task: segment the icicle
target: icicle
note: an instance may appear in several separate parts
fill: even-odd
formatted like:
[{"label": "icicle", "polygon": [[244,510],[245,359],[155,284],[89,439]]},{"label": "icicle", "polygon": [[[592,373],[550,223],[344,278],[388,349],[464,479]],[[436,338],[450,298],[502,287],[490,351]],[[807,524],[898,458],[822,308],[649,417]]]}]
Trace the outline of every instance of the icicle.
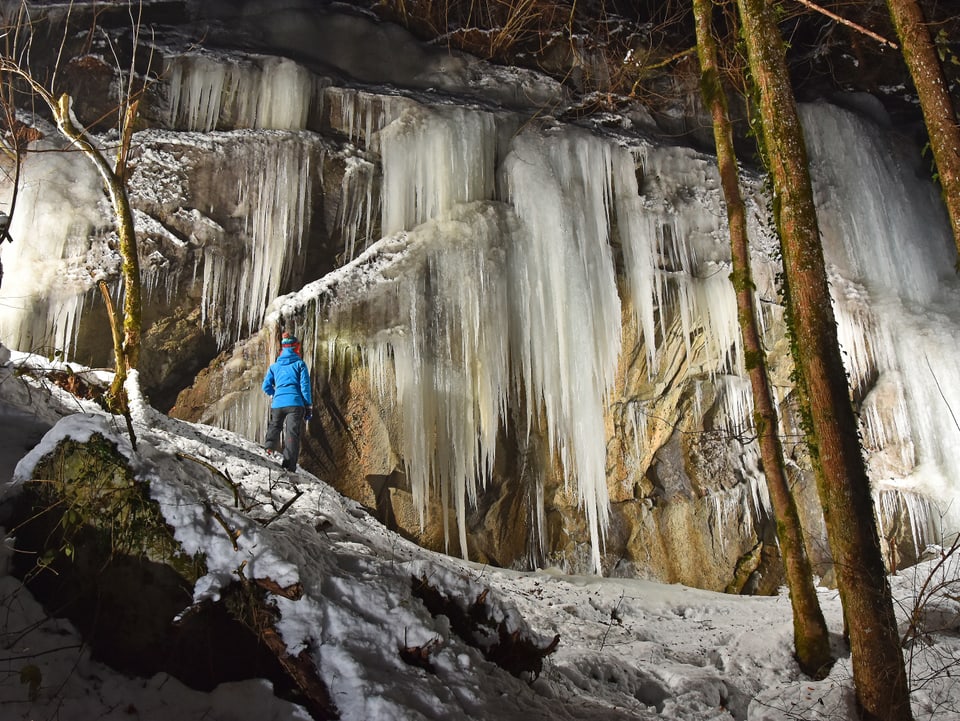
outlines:
[{"label": "icicle", "polygon": [[895,488],[881,488],[874,493],[874,500],[876,511],[881,529],[888,527],[898,528],[901,517],[906,517],[910,528],[914,554],[917,558],[930,543],[943,543],[942,531],[938,525],[931,499],[905,489]]},{"label": "icicle", "polygon": [[897,139],[892,143],[879,129],[850,112],[824,104],[802,106],[803,122],[810,130],[806,139],[810,150],[820,224],[828,259],[837,265],[844,277],[863,284],[871,291],[894,292],[901,297],[920,303],[930,302],[938,295],[941,283],[953,273],[954,252],[943,227],[944,211],[930,185],[918,181],[915,167],[920,155],[908,160],[907,153],[914,151]]},{"label": "icicle", "polygon": [[630,401],[627,411],[627,421],[629,430],[633,440],[633,452],[634,458],[638,461],[642,460],[644,449],[644,444],[647,440],[648,428],[648,421],[646,404],[636,401]]},{"label": "icicle", "polygon": [[600,554],[608,517],[604,414],[620,349],[620,305],[608,235],[611,194],[611,146],[588,133],[568,132],[547,136],[525,131],[518,136],[504,165],[505,183],[510,200],[527,231],[513,240],[508,261],[514,331],[510,345],[519,359],[514,368],[515,386],[525,392],[530,425],[540,408],[544,410],[551,447],[555,449],[588,519],[595,567],[600,571]]},{"label": "icicle", "polygon": [[299,135],[262,136],[261,142],[246,144],[244,160],[252,171],[248,174],[239,174],[236,203],[245,216],[247,246],[242,253],[227,255],[221,247],[213,246],[204,247],[202,318],[211,325],[220,348],[237,340],[246,332],[261,325],[267,307],[303,261],[300,251],[309,219],[312,162],[307,140]]},{"label": "icicle", "polygon": [[346,162],[346,166],[341,185],[340,201],[335,226],[341,229],[344,251],[344,260],[348,262],[354,258],[358,249],[357,244],[358,239],[363,239],[363,246],[359,250],[365,250],[369,245],[373,231],[374,191],[376,177],[374,164],[355,157],[349,157]]},{"label": "icicle", "polygon": [[709,495],[713,506],[713,512],[714,522],[712,525],[716,533],[715,538],[722,550],[724,542],[724,530],[727,526],[725,494],[719,490]]},{"label": "icicle", "polygon": [[528,544],[528,560],[527,567],[533,569],[540,568],[546,559],[546,544],[547,522],[545,511],[543,475],[538,468],[534,473],[534,478],[530,478],[528,473],[521,471],[521,479],[526,482],[528,493],[528,518],[530,533]]},{"label": "icicle", "polygon": [[613,176],[622,248],[633,302],[634,312],[646,351],[648,376],[653,378],[657,364],[657,342],[656,321],[657,309],[662,307],[663,295],[662,281],[658,271],[659,245],[656,241],[656,232],[653,228],[653,215],[644,214],[636,174],[637,157],[631,151],[623,150],[617,153],[613,161]]},{"label": "icicle", "polygon": [[89,160],[75,153],[58,152],[47,147],[48,152],[29,153],[24,161],[20,191],[9,231],[15,242],[0,244],[4,269],[3,284],[0,290],[0,336],[7,347],[44,353],[56,350],[69,357],[73,353],[76,333],[82,316],[85,295],[95,286],[98,279],[107,277],[119,268],[119,256],[108,248],[105,239],[111,228],[111,212],[104,206],[101,180]]},{"label": "icicle", "polygon": [[760,467],[760,450],[756,444],[750,444],[744,451],[741,461],[741,468],[745,475],[745,479],[748,489],[748,497],[753,518],[760,518],[765,515],[770,516],[772,507],[769,495],[769,488],[764,474]]},{"label": "icicle", "polygon": [[[439,494],[445,514],[448,500],[457,513],[461,554],[467,554],[466,509],[492,472],[497,433],[502,426],[510,384],[507,333],[509,322],[502,244],[510,235],[508,211],[502,204],[469,203],[457,206],[437,219],[419,226],[405,235],[406,249],[403,274],[391,271],[389,279],[382,279],[376,297],[364,295],[363,324],[374,324],[368,336],[359,338],[372,390],[392,400],[402,419],[402,457],[421,524],[425,524],[430,492]],[[356,319],[350,303],[328,308],[334,331],[353,328]]]},{"label": "icicle", "polygon": [[434,109],[430,111],[409,109],[379,132],[378,140],[383,161],[383,234],[390,234],[416,226],[459,204],[493,197],[496,138],[494,118],[489,114],[454,107]]},{"label": "icicle", "polygon": [[169,109],[169,127],[207,132],[215,128],[220,115],[222,99],[230,77],[230,67],[225,63],[203,56],[181,56],[169,61],[166,71],[170,90]]},{"label": "icicle", "polygon": [[366,143],[372,150],[375,146],[375,139],[380,130],[400,117],[404,110],[419,107],[415,102],[402,96],[389,96],[357,90],[338,87],[328,87],[323,90],[323,105],[330,110],[328,114],[333,129],[343,134],[351,141]]},{"label": "icicle", "polygon": [[305,68],[286,58],[271,57],[263,60],[258,72],[241,74],[234,91],[236,107],[236,127],[242,127],[284,130],[298,130],[306,127],[314,91],[311,73]]},{"label": "icicle", "polygon": [[220,127],[295,130],[305,128],[315,93],[311,73],[291,60],[277,57],[249,56],[240,60],[208,54],[191,54],[168,58],[166,72],[169,89],[169,126],[177,129],[208,132]]},{"label": "icicle", "polygon": [[714,419],[715,425],[726,433],[729,437],[741,439],[745,437],[753,427],[753,405],[752,388],[749,382],[745,377],[733,375],[714,376],[713,380],[717,391],[717,412]]},{"label": "icicle", "polygon": [[953,269],[955,255],[943,209],[932,185],[919,181],[915,167],[920,150],[903,146],[902,138],[887,138],[881,128],[839,108],[819,103],[802,108],[826,257],[837,269],[831,280],[841,341],[855,381],[875,380],[865,404],[867,439],[879,448],[894,446],[893,460],[906,464],[900,468],[874,460],[871,471],[887,484],[895,483],[940,502],[951,532],[960,528],[960,513],[953,506],[960,470],[960,423],[960,361],[955,350],[960,344],[960,286]]}]

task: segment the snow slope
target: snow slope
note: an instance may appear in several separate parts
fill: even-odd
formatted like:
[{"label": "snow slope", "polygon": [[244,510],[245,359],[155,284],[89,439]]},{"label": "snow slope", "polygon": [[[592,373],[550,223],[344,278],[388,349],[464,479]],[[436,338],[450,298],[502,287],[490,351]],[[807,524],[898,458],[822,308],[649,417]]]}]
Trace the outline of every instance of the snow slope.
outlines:
[{"label": "snow slope", "polygon": [[[301,583],[305,593],[297,600],[275,598],[282,615],[279,628],[291,653],[307,649],[344,720],[371,721],[467,718],[527,721],[534,719],[628,719],[719,720],[852,719],[848,658],[837,635],[842,628],[837,593],[823,588],[820,595],[840,659],[827,679],[818,683],[802,676],[792,658],[790,606],[787,597],[742,597],[634,580],[565,576],[549,569],[522,573],[473,564],[423,550],[382,527],[359,506],[305,471],[284,475],[256,443],[222,430],[169,419],[134,397],[139,450],[134,452],[116,420],[54,388],[45,388],[12,373],[14,365],[39,359],[17,355],[0,370],[0,411],[7,429],[31,428],[22,419],[44,424],[68,412],[5,480],[4,494],[14,493],[40,457],[66,436],[83,439],[96,430],[124,448],[186,550],[205,552],[210,572],[195,585],[195,600],[215,599],[242,564],[248,578],[270,578],[282,586]],[[273,696],[268,682],[260,680],[223,684],[211,693],[194,692],[164,673],[149,679],[130,678],[97,663],[69,623],[49,618],[14,577],[0,576],[0,699],[4,719],[154,719],[259,721],[310,718],[305,710]],[[559,643],[538,674],[511,675],[457,635],[447,614],[432,614],[412,589],[423,578],[441,594],[467,605],[481,598],[495,620],[544,648],[558,634]],[[933,626],[956,628],[958,604],[945,595],[927,602],[927,644],[907,650],[912,663],[916,718],[960,719],[960,688],[944,673],[927,680],[932,664],[958,658],[960,649],[952,633],[936,633]],[[930,563],[891,579],[904,615]],[[429,647],[430,670],[403,662],[400,648]],[[207,505],[239,532],[236,550],[222,527],[203,509]],[[19,449],[5,443],[2,468],[9,468]],[[224,476],[236,484],[240,504]]]}]

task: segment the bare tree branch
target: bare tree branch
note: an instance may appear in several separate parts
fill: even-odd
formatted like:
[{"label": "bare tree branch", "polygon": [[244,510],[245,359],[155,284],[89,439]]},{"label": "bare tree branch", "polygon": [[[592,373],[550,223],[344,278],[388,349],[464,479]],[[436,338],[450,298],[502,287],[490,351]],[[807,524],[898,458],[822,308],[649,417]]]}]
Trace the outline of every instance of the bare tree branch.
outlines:
[{"label": "bare tree branch", "polygon": [[844,18],[836,14],[829,10],[814,3],[809,0],[795,0],[799,3],[810,9],[822,14],[873,39],[894,49],[899,49],[897,44],[870,30],[858,24]]}]

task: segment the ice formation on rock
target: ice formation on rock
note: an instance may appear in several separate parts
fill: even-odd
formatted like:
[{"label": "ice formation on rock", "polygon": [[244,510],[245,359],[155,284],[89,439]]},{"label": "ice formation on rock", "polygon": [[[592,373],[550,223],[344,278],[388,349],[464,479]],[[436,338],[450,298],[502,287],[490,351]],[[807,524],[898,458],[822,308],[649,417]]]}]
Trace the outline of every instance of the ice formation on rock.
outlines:
[{"label": "ice formation on rock", "polygon": [[[272,323],[286,315],[305,329],[313,352],[357,352],[369,369],[374,389],[397,407],[403,420],[402,459],[422,519],[431,492],[456,508],[465,553],[465,511],[492,470],[498,434],[521,410],[528,429],[544,421],[544,434],[589,522],[593,565],[599,570],[608,515],[607,408],[621,359],[623,307],[628,300],[642,343],[641,358],[651,381],[664,369],[663,343],[670,332],[682,335],[686,372],[699,402],[701,383],[711,383],[715,427],[740,437],[751,425],[751,401],[743,378],[722,200],[712,159],[692,150],[543,121],[523,124],[511,113],[450,104],[426,105],[407,97],[325,86],[292,61],[264,58],[235,62],[198,54],[169,61],[170,123],[182,130],[257,128],[247,149],[240,183],[232,190],[232,217],[242,219],[243,247],[231,250],[203,208],[179,209],[196,215],[204,318],[223,348],[258,328],[299,259],[313,204],[312,180],[320,171],[307,148],[313,133],[297,132],[319,118],[365,150],[351,157],[342,181],[339,214],[347,267],[275,303]],[[952,254],[938,204],[929,187],[893,159],[881,132],[848,112],[820,104],[803,110],[841,337],[861,414],[875,481],[943,501],[952,498],[960,430],[951,415],[960,408],[960,368],[955,351],[960,330]],[[0,325],[3,340],[16,348],[48,342],[69,350],[89,277],[64,297],[47,261],[57,257],[78,273],[97,257],[103,223],[98,182],[81,164],[52,155],[30,160],[12,235],[35,240],[4,246],[4,283]],[[718,519],[766,504],[754,453],[748,449],[737,462],[750,488],[731,502],[717,498]],[[255,438],[264,417],[263,399],[255,394],[220,408],[219,421]],[[774,243],[761,218],[763,201],[757,183],[745,175],[755,253],[766,254]],[[647,433],[644,400],[634,398],[625,419],[638,458]],[[907,501],[921,543],[930,535],[929,509]],[[70,191],[89,190],[91,196],[67,204],[52,172],[76,179]],[[758,296],[775,298],[771,261],[757,271]],[[379,225],[383,239],[369,247],[367,242]],[[371,276],[377,257],[391,261]]]},{"label": "ice formation on rock", "polygon": [[[685,149],[621,144],[613,139],[572,129],[524,129],[495,154],[492,123],[468,122],[464,113],[453,127],[448,114],[423,111],[412,126],[408,118],[382,131],[385,189],[384,217],[394,230],[413,227],[449,211],[461,201],[489,196],[489,187],[479,175],[495,157],[501,162],[497,197],[509,203],[520,222],[520,231],[494,242],[506,252],[508,314],[466,319],[465,324],[493,320],[509,331],[509,373],[531,424],[543,411],[547,435],[589,519],[597,568],[607,510],[605,412],[620,353],[620,306],[613,253],[614,244],[622,251],[633,309],[644,339],[649,373],[657,370],[657,342],[678,319],[695,372],[715,382],[721,405],[715,422],[736,436],[750,429],[752,402],[741,375],[739,337],[716,179],[708,160]],[[927,223],[939,213],[924,184],[915,184],[917,197],[884,213],[888,199],[870,214],[866,197],[890,180],[889,199],[903,187],[903,171],[883,165],[889,155],[873,128],[863,126],[847,111],[815,107],[805,110],[806,121],[821,143],[838,142],[859,153],[847,164],[838,149],[811,142],[829,261],[837,271],[833,283],[840,320],[840,335],[853,376],[864,389],[892,384],[898,390],[892,404],[867,396],[863,405],[868,442],[878,451],[894,444],[903,457],[904,439],[916,435],[915,458],[902,457],[904,474],[934,497],[945,498],[956,428],[934,430],[958,403],[916,368],[918,358],[951,389],[960,387],[954,380],[952,297],[954,285],[941,272],[951,267],[942,225]],[[448,259],[432,265],[431,287],[441,292],[421,295],[400,322],[406,333],[426,338],[424,297],[439,317],[457,317],[461,305],[436,272],[441,268],[456,275],[456,289],[483,297],[491,276]],[[425,372],[437,374],[420,353],[392,344],[389,351],[379,348],[367,358],[396,364],[398,400],[418,389],[417,412],[408,418],[417,429],[434,426],[445,410],[426,410],[438,397],[425,397],[420,387]],[[441,496],[454,496],[462,520],[463,483],[471,489],[485,464],[446,463]],[[473,454],[473,439],[480,442],[484,459],[491,454],[489,427],[477,427],[441,453]],[[451,154],[424,174],[416,158],[431,141],[442,137]],[[431,451],[420,439],[407,448],[408,473],[415,464],[429,469]],[[932,528],[922,503],[909,502],[920,546]],[[843,184],[842,178],[857,168],[871,168],[876,182]],[[431,474],[411,474],[421,500]],[[455,159],[461,156],[482,159],[466,175]],[[452,359],[456,354],[435,338],[425,345]],[[762,485],[754,482],[753,508],[766,502]],[[501,373],[488,387],[505,392]],[[752,225],[755,235],[763,230],[755,211]],[[470,326],[447,328],[460,338]],[[916,239],[915,247],[900,249],[904,238]],[[516,400],[500,396],[493,410]],[[771,247],[770,235],[758,238],[760,247]],[[429,247],[437,254],[447,239]],[[751,475],[745,452],[743,476]],[[507,422],[501,409],[495,423]],[[638,440],[643,422],[635,419]],[[944,320],[950,328],[934,330]]]},{"label": "ice formation on rock", "polygon": [[[24,163],[17,209],[13,216],[9,231],[13,242],[2,243],[3,284],[0,290],[0,338],[7,347],[46,354],[58,352],[70,356],[74,348],[76,334],[84,309],[85,295],[99,279],[108,278],[119,266],[119,256],[108,247],[107,238],[110,232],[110,214],[99,177],[89,161],[75,153],[58,152],[46,142],[42,152],[28,155]],[[5,207],[9,207],[10,187],[5,189]]]},{"label": "ice formation on rock", "polygon": [[312,73],[290,59],[270,56],[222,57],[207,54],[191,53],[168,58],[165,68],[169,98],[169,127],[189,131],[209,132],[223,127],[261,129],[296,130],[305,128],[312,104],[315,99],[316,81]]},{"label": "ice formation on rock", "polygon": [[260,142],[246,144],[241,162],[248,171],[237,174],[239,181],[235,191],[235,212],[244,218],[241,238],[246,239],[246,247],[236,248],[239,239],[227,239],[228,243],[205,247],[203,251],[203,316],[212,322],[220,347],[225,347],[261,326],[266,307],[289,279],[294,268],[302,265],[303,240],[311,213],[311,174],[316,173],[307,142],[295,134],[266,137]]},{"label": "ice formation on rock", "polygon": [[872,479],[879,488],[892,488],[938,500],[941,518],[929,518],[920,505],[911,501],[911,517],[927,543],[941,541],[940,532],[958,529],[958,509],[952,508],[955,479],[960,477],[960,425],[955,414],[960,410],[960,360],[956,352],[960,338],[960,290],[954,269],[955,255],[943,207],[933,186],[919,175],[919,156],[910,156],[890,132],[850,112],[827,104],[805,106],[803,113],[826,258],[833,266],[831,288],[848,371],[853,387],[869,389],[860,409],[865,446],[870,456]]},{"label": "ice formation on rock", "polygon": [[[686,337],[701,336],[695,370],[711,378],[737,372],[739,348],[733,293],[726,276],[718,197],[708,158],[644,146],[625,147],[617,140],[575,128],[525,129],[503,142],[499,117],[479,110],[422,107],[401,112],[381,128],[369,124],[364,131],[376,139],[383,162],[383,228],[403,235],[421,257],[390,283],[396,289],[378,296],[383,306],[371,311],[368,297],[344,299],[321,283],[308,312],[331,320],[326,334],[350,333],[350,342],[360,343],[375,386],[398,402],[404,422],[404,465],[422,516],[430,486],[437,485],[442,500],[453,499],[463,530],[466,505],[491,469],[497,430],[510,422],[507,410],[513,403],[523,408],[529,428],[544,420],[546,437],[589,521],[595,568],[599,568],[608,511],[606,431],[605,417],[620,356],[622,313],[617,281],[615,241],[627,258],[635,312],[648,338],[649,374],[656,373],[656,343],[677,316]],[[741,429],[750,411],[741,387],[720,396],[727,409],[722,421]],[[659,179],[640,194],[636,172],[667,173],[671,166],[684,169],[689,178]],[[377,317],[382,325],[358,340],[354,304],[360,300],[366,321]],[[491,198],[509,204],[509,212],[496,223],[485,221]],[[687,182],[688,194],[664,195],[664,185]],[[359,117],[372,117],[369,109],[354,109]]]}]

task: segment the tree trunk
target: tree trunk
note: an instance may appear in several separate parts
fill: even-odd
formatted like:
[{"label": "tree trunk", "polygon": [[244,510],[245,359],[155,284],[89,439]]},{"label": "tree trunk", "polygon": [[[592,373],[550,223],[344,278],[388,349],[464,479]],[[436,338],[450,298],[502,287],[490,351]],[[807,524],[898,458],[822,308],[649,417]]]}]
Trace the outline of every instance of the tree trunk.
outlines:
[{"label": "tree trunk", "polygon": [[[116,172],[109,164],[101,151],[93,145],[75,123],[72,114],[70,97],[64,93],[51,107],[58,127],[65,137],[71,140],[93,163],[100,175],[111,200],[115,215],[119,240],[119,250],[122,258],[121,273],[124,280],[123,344],[122,352],[116,355],[124,359],[124,363],[117,363],[114,380],[109,393],[116,412],[127,412],[123,387],[127,370],[138,366],[139,359],[142,307],[139,261],[133,216],[123,181],[124,165],[118,165]],[[132,117],[129,111],[121,133],[125,140],[125,144],[129,144],[129,129],[132,125]],[[132,105],[132,113],[136,113],[136,106]]]},{"label": "tree trunk", "polygon": [[801,669],[812,677],[823,678],[832,664],[828,631],[813,581],[812,569],[807,555],[799,513],[789,487],[778,430],[777,411],[771,395],[766,361],[757,321],[745,209],[739,185],[739,175],[727,105],[718,72],[717,50],[712,21],[713,0],[693,0],[703,97],[711,113],[718,165],[726,204],[733,270],[731,277],[736,293],[739,325],[743,341],[745,365],[750,379],[754,404],[754,415],[764,472],[776,521],[777,535],[783,560],[793,613],[795,653]]},{"label": "tree trunk", "polygon": [[142,288],[139,263],[139,256],[132,211],[126,191],[127,164],[134,126],[139,107],[139,100],[130,100],[126,107],[120,131],[121,141],[118,151],[115,171],[110,183],[114,186],[110,190],[117,218],[121,253],[123,260],[121,271],[125,281],[124,324],[124,353],[128,369],[136,369],[139,364],[140,345],[142,324]]},{"label": "tree trunk", "polygon": [[802,131],[786,65],[784,44],[769,0],[738,0],[749,64],[759,96],[761,134],[773,186],[774,213],[781,239],[787,305],[793,350],[810,451],[836,570],[839,590],[849,627],[854,683],[862,717],[869,721],[905,721],[911,719],[909,691],[890,592],[881,553],[870,487],[859,442],[857,420],[853,411],[836,331]]},{"label": "tree trunk", "polygon": [[936,50],[932,40],[921,8],[917,0],[887,0],[887,4],[902,47],[903,55],[918,95],[926,126],[956,245],[960,252],[960,128]]}]

